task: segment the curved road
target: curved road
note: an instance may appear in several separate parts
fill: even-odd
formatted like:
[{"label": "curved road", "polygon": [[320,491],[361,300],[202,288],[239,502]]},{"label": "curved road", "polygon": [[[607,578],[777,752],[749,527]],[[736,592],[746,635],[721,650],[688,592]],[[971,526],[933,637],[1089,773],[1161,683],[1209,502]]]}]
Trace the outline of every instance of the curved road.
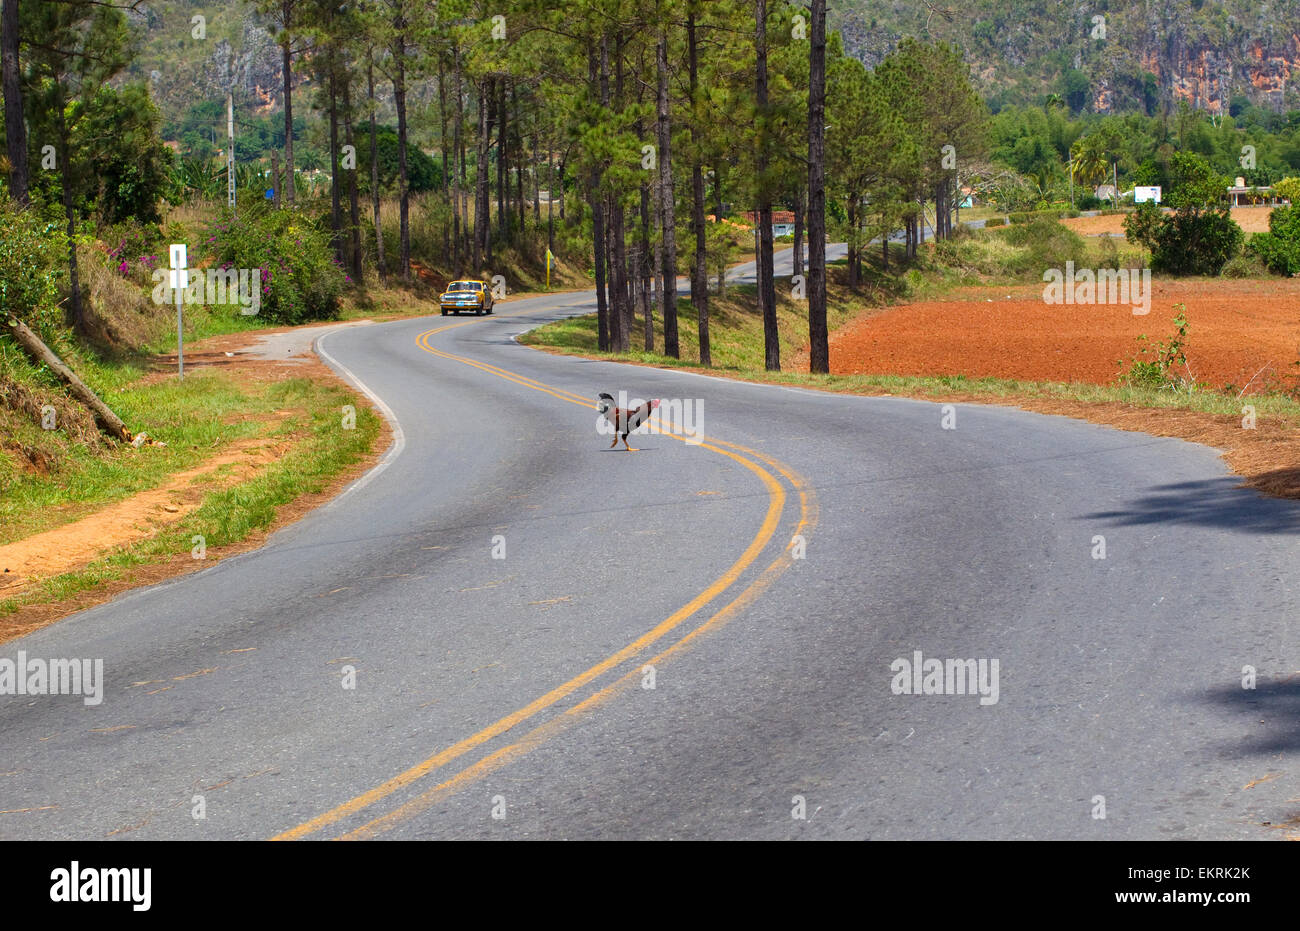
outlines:
[{"label": "curved road", "polygon": [[[0,838],[690,838],[1278,838],[1295,811],[1300,732],[1300,647],[1296,632],[1297,506],[1244,492],[1209,448],[1001,408],[834,395],[542,354],[511,339],[529,326],[592,309],[590,294],[510,301],[491,318],[424,318],[330,332],[319,348],[386,404],[403,437],[378,468],[336,501],[276,534],[264,548],[87,611],[0,648],[0,656],[103,658],[104,702],[89,708],[77,697],[0,697]],[[923,658],[997,660],[997,694],[894,694],[895,660]],[[633,437],[639,453],[612,452],[596,429],[596,393],[674,400],[677,431]],[[1257,688],[1242,689],[1243,666],[1257,669]]]}]

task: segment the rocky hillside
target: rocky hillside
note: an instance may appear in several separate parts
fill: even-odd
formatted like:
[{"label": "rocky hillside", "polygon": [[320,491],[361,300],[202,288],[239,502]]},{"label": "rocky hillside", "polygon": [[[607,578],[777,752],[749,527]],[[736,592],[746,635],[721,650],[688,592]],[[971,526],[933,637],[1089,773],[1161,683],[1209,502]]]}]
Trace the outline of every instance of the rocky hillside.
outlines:
[{"label": "rocky hillside", "polygon": [[242,98],[265,108],[276,107],[281,89],[280,51],[274,37],[278,27],[271,17],[259,14],[255,4],[239,0],[215,4],[198,0],[147,0],[128,15],[139,36],[141,53],[131,67],[131,78],[149,81],[156,101],[168,116],[173,116],[197,100],[222,98],[232,83]]},{"label": "rocky hillside", "polygon": [[948,40],[966,51],[981,89],[991,104],[1041,102],[1045,95],[1058,92],[1074,108],[1105,112],[1142,108],[1149,112],[1183,101],[1212,113],[1226,113],[1236,97],[1277,111],[1300,108],[1300,0],[1066,0],[934,0],[932,8],[917,0],[829,0],[831,25],[843,32],[847,49],[873,65],[905,34]]},{"label": "rocky hillside", "polygon": [[[1300,0],[933,0],[929,7],[924,0],[829,0],[830,26],[842,32],[848,50],[873,66],[906,34],[942,39],[965,49],[981,91],[995,109],[1005,103],[1040,103],[1047,94],[1058,93],[1073,109],[1103,112],[1138,109],[1152,112],[1181,100],[1212,113],[1225,113],[1237,99],[1278,111],[1300,108]],[[130,16],[140,35],[142,53],[133,67],[133,77],[149,81],[165,114],[172,120],[197,99],[219,99],[231,83],[255,109],[279,108],[280,64],[275,17],[260,13],[252,0],[147,0]]]}]

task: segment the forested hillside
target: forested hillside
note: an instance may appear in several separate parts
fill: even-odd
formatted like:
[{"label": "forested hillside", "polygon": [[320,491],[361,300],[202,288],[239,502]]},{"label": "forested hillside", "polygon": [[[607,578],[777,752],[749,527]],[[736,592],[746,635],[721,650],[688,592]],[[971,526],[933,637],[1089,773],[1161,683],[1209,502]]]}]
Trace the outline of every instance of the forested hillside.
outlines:
[{"label": "forested hillside", "polygon": [[[1181,101],[1212,114],[1239,113],[1248,103],[1277,112],[1300,107],[1300,0],[1103,0],[1093,3],[1044,3],[1034,0],[950,0],[930,3],[896,0],[828,0],[828,26],[842,34],[846,51],[874,68],[906,35],[948,42],[963,51],[971,65],[976,87],[995,112],[1007,104],[1040,103],[1045,96],[1058,93],[1073,111],[1106,113],[1140,110],[1150,115]],[[232,84],[254,114],[269,113],[280,106],[281,51],[276,42],[281,4],[236,0],[215,5],[198,0],[153,0],[139,4],[129,16],[142,44],[128,74],[149,82],[169,128],[202,137],[198,117],[186,115],[197,98],[220,95]],[[381,92],[381,103],[391,117],[392,97]],[[206,121],[210,137],[216,120]],[[429,102],[417,86],[417,99]]]}]

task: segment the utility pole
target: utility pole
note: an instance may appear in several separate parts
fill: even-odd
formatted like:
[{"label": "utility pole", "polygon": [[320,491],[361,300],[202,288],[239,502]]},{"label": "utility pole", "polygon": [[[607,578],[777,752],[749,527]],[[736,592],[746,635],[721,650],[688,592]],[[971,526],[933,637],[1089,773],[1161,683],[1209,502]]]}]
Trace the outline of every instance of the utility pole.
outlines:
[{"label": "utility pole", "polygon": [[236,204],[234,137],[233,100],[233,90],[227,94],[227,134],[228,138],[227,153],[228,185],[228,205],[233,215]]}]

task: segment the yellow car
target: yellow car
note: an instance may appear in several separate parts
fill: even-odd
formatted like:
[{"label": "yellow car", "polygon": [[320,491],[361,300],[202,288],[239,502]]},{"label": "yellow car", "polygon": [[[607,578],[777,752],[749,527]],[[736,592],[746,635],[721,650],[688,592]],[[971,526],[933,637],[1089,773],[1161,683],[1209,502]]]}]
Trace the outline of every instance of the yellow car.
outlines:
[{"label": "yellow car", "polygon": [[464,310],[473,310],[476,315],[493,313],[493,300],[490,288],[487,282],[480,280],[467,279],[452,281],[440,297],[440,304],[442,315],[446,316],[450,310],[458,315]]}]

